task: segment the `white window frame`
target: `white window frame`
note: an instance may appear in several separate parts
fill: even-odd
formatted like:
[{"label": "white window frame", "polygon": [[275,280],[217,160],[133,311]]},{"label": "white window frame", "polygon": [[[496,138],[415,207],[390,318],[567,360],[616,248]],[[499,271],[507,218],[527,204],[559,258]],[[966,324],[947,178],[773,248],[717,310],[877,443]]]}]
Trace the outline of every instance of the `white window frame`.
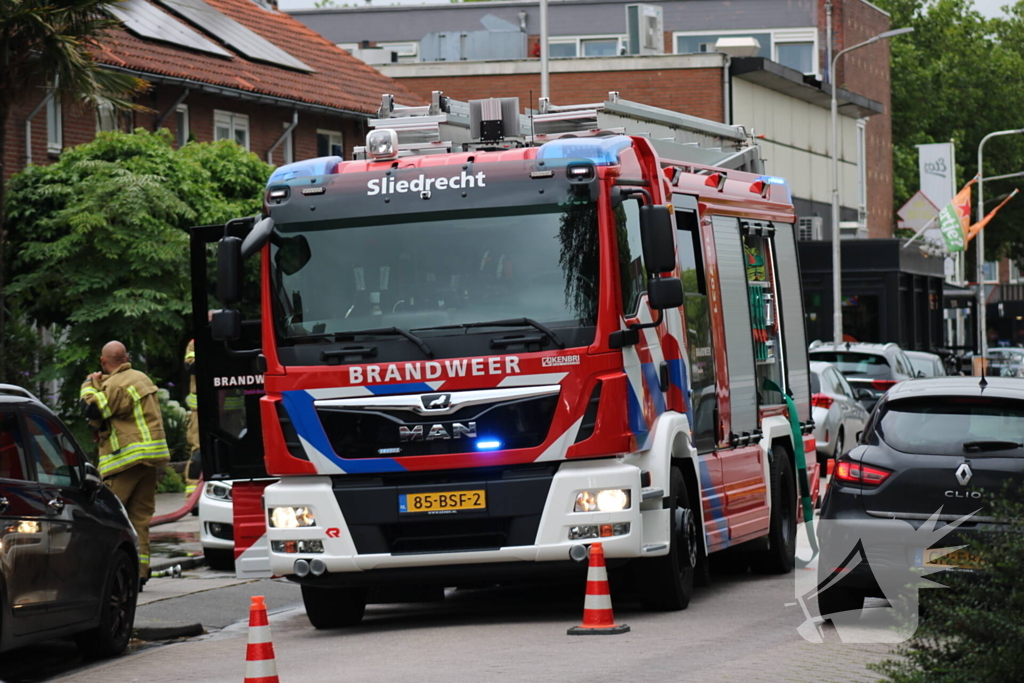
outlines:
[{"label": "white window frame", "polygon": [[858,220],[862,225],[866,225],[868,205],[868,183],[867,172],[868,162],[867,157],[866,134],[867,119],[858,119],[856,123],[858,172]]},{"label": "white window frame", "polygon": [[999,260],[990,261],[986,259],[985,263],[986,265],[991,264],[992,266],[992,272],[994,276],[993,278],[985,280],[985,284],[999,284]]},{"label": "white window frame", "polygon": [[791,28],[764,28],[737,30],[732,29],[728,30],[672,31],[672,54],[678,54],[678,37],[723,36],[748,36],[758,33],[771,35],[771,45],[767,46],[773,61],[778,62],[777,45],[781,43],[802,43],[811,42],[813,46],[812,51],[814,55],[814,71],[809,73],[821,77],[818,55],[819,47],[817,29],[812,27],[795,29]]},{"label": "white window frame", "polygon": [[[396,53],[398,62],[419,62],[419,49],[420,45],[419,41],[392,41],[390,42],[380,42],[376,43],[375,47],[389,49]],[[358,45],[353,46],[358,48]]]},{"label": "white window frame", "polygon": [[585,41],[598,40],[608,40],[617,39],[616,56],[620,56],[622,52],[623,48],[628,48],[628,36],[619,34],[587,34],[589,35],[566,36],[549,37],[548,44],[574,44],[576,49],[576,53],[575,57],[558,57],[554,59],[584,58],[583,49],[583,44]]},{"label": "white window frame", "polygon": [[63,148],[62,115],[62,107],[58,96],[55,92],[48,100],[45,108],[46,112],[47,136],[47,151],[51,154],[60,154]]},{"label": "white window frame", "polygon": [[1009,260],[1009,273],[1008,282],[1012,284],[1018,284],[1024,281],[1024,277],[1022,277],[1022,272],[1015,259],[1011,258]]},{"label": "white window frame", "polygon": [[[325,135],[329,136],[329,140],[328,147],[333,146],[334,142],[333,138],[337,137],[338,143],[342,151],[341,157],[344,158],[344,136],[341,131],[324,129],[317,129],[316,134],[318,135]],[[330,149],[328,149],[328,155],[330,155]]]},{"label": "white window frame", "polygon": [[217,135],[217,131],[218,125],[225,124],[229,131],[229,139],[236,142],[236,132],[239,130],[245,130],[245,143],[244,148],[250,152],[251,140],[251,135],[248,115],[222,110],[214,110],[214,141],[218,140]]},{"label": "white window frame", "polygon": [[190,132],[190,124],[189,109],[187,104],[181,103],[175,108],[175,112],[176,125],[178,114],[182,114],[183,126],[176,126],[176,141],[179,148],[183,147],[187,143]]},{"label": "white window frame", "polygon": [[96,108],[96,132],[111,132],[119,130],[119,116],[112,104],[107,101],[101,101]]}]

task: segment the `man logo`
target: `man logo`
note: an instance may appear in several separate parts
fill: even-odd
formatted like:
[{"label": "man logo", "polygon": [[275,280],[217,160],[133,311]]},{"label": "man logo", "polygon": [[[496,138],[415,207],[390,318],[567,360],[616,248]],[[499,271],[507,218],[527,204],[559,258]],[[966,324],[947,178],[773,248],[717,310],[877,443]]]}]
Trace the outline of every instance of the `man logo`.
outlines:
[{"label": "man logo", "polygon": [[421,396],[422,405],[424,410],[432,411],[445,410],[451,406],[451,393],[443,393],[441,394],[429,394]]},{"label": "man logo", "polygon": [[451,434],[443,424],[435,424],[430,426],[428,431],[424,434],[424,425],[416,425],[411,428],[405,425],[399,425],[399,442],[444,440],[465,438],[475,438],[477,434],[477,426],[475,421],[471,421],[466,424],[456,422],[451,424]]}]

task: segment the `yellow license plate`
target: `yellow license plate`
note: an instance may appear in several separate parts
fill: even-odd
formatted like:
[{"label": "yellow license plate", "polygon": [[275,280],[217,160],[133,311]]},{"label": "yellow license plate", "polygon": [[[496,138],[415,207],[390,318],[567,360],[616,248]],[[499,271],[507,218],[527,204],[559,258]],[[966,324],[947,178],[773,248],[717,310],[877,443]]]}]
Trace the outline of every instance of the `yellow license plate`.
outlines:
[{"label": "yellow license plate", "polygon": [[937,566],[952,567],[970,569],[976,569],[983,566],[984,562],[980,556],[963,549],[952,552],[946,555],[942,555],[940,549],[928,549],[924,551],[925,566]]},{"label": "yellow license plate", "polygon": [[467,510],[479,510],[486,509],[486,490],[471,490],[469,491],[459,491],[399,494],[399,513],[452,513]]}]

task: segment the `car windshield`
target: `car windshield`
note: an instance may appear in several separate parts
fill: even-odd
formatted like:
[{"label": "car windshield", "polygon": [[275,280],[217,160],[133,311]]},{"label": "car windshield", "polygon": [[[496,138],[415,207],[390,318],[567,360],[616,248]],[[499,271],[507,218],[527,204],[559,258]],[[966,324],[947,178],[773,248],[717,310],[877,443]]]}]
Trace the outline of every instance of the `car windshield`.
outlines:
[{"label": "car windshield", "polygon": [[929,358],[920,358],[908,355],[911,365],[915,374],[920,373],[925,377],[932,377],[936,376],[936,370],[934,361]]},{"label": "car windshield", "polygon": [[571,204],[549,204],[533,206],[491,206],[452,212],[352,218],[280,226],[271,243],[277,327],[286,339],[394,327],[409,330],[504,319],[528,319],[550,326],[593,326],[596,317],[599,275],[596,204],[586,200]]},{"label": "car windshield", "polygon": [[886,404],[877,423],[877,433],[882,440],[896,450],[911,453],[964,456],[969,453],[1009,455],[1024,457],[1024,447],[1018,446],[1024,439],[1024,402],[998,398],[976,397],[930,397],[892,401]]},{"label": "car windshield", "polygon": [[869,353],[822,351],[815,351],[810,354],[812,360],[832,363],[844,376],[879,378],[891,378],[891,369],[885,356]]}]

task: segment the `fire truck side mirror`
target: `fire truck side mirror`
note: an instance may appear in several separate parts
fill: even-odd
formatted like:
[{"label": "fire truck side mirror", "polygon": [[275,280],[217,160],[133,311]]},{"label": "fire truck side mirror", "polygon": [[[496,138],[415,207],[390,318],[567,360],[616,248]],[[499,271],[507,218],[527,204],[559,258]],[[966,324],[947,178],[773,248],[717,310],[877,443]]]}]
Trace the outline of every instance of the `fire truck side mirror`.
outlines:
[{"label": "fire truck side mirror", "polygon": [[669,208],[664,205],[645,205],[640,208],[640,224],[644,263],[649,274],[658,274],[675,270],[676,266],[676,258],[674,240],[674,229]]},{"label": "fire truck side mirror", "polygon": [[239,310],[225,309],[212,312],[211,320],[211,335],[214,340],[219,341],[230,341],[241,337],[241,314]]},{"label": "fire truck side mirror", "polygon": [[682,306],[684,299],[684,290],[680,279],[675,277],[659,277],[650,279],[648,283],[648,301],[651,308],[657,310],[665,310]]},{"label": "fire truck side mirror", "polygon": [[241,300],[242,279],[243,275],[242,270],[241,239],[233,236],[227,236],[219,240],[217,258],[217,298],[223,306],[229,307]]}]

